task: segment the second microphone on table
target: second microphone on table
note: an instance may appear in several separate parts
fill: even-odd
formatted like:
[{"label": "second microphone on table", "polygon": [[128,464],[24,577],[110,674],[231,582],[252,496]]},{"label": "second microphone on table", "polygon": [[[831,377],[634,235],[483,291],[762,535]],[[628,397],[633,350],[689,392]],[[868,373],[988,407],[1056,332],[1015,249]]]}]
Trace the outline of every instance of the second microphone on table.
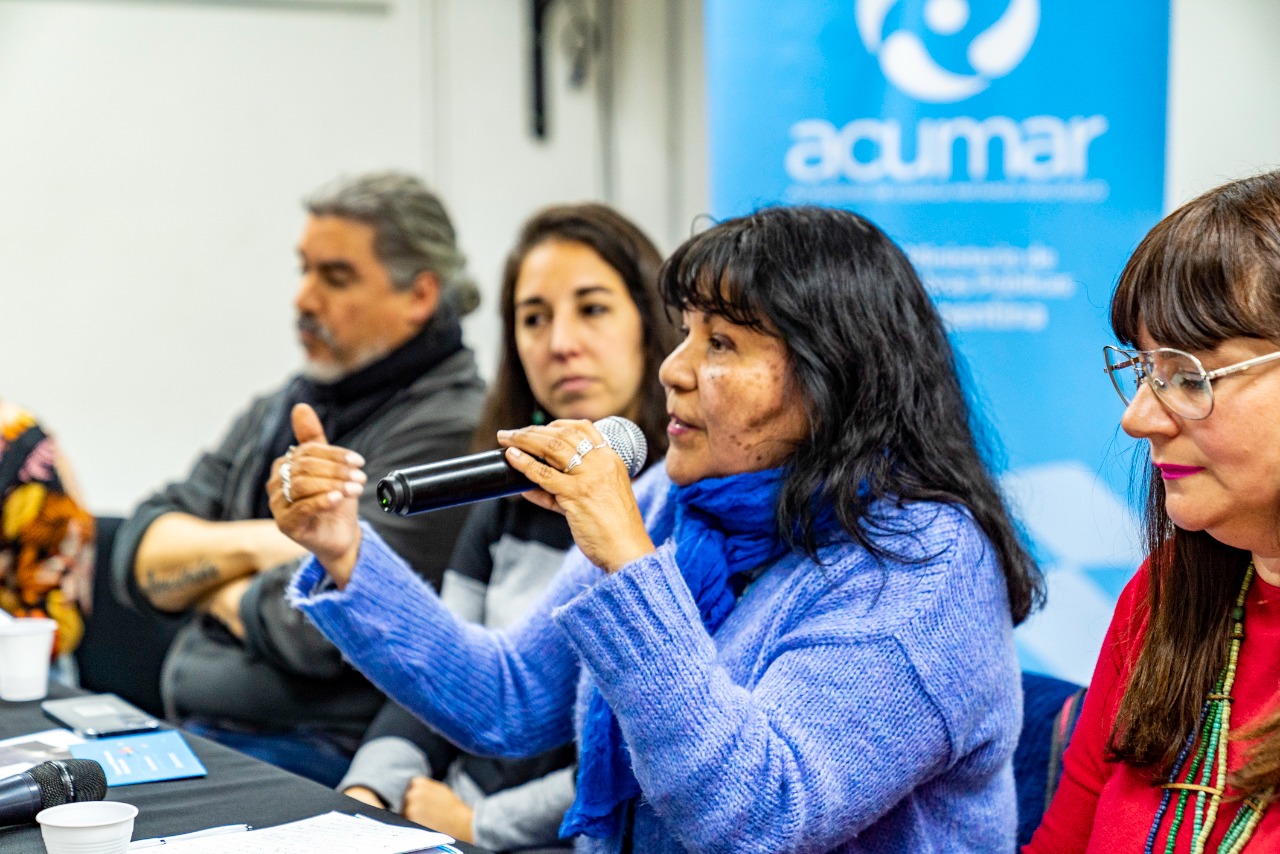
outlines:
[{"label": "second microphone on table", "polygon": [[107,789],[105,773],[98,761],[85,759],[47,760],[28,770],[0,780],[0,826],[34,821],[37,814],[44,809],[69,803],[103,800]]},{"label": "second microphone on table", "polygon": [[[467,456],[394,471],[378,482],[376,492],[380,505],[385,512],[409,515],[519,493],[536,487],[508,463],[503,450],[493,450]],[[623,461],[632,478],[639,473],[647,457],[647,441],[638,425],[622,417],[612,416],[594,423],[609,446]]]}]

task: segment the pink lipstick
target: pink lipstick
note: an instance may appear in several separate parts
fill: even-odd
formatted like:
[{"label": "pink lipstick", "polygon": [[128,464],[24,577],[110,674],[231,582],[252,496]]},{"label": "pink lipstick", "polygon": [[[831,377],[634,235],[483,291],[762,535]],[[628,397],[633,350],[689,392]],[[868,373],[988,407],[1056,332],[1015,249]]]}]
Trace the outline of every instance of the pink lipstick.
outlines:
[{"label": "pink lipstick", "polygon": [[1157,463],[1155,465],[1164,480],[1173,480],[1187,477],[1203,471],[1203,467],[1171,464],[1161,464]]}]

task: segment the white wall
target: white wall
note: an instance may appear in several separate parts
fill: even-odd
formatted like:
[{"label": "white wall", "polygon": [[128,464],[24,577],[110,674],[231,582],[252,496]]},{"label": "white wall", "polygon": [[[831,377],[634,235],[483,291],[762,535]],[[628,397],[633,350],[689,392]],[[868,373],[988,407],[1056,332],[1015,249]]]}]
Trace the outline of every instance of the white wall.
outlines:
[{"label": "white wall", "polygon": [[1166,193],[1166,208],[1171,209],[1202,192],[1233,178],[1280,167],[1280,28],[1280,4],[1272,0],[1173,0],[1173,23],[1171,37],[1169,135]]},{"label": "white wall", "polygon": [[421,171],[425,144],[420,7],[412,1],[369,13],[343,13],[162,3],[9,0],[0,4],[0,361],[0,393],[36,410],[63,440],[94,511],[123,511],[162,480],[182,474],[199,447],[212,443],[251,394],[279,382],[298,360],[290,326],[300,195],[340,172],[388,166]]},{"label": "white wall", "polygon": [[[465,325],[487,373],[495,360],[497,280],[503,257],[520,223],[536,208],[559,200],[613,199],[669,250],[705,199],[700,136],[685,146],[675,138],[702,97],[671,98],[667,91],[689,72],[670,60],[669,34],[699,45],[699,5],[691,0],[645,3],[559,2],[553,8],[548,41],[549,137],[538,142],[528,132],[528,3],[523,0],[301,0],[292,7],[277,0],[0,0],[0,394],[34,409],[58,433],[96,513],[125,512],[157,484],[183,474],[199,449],[213,443],[251,394],[275,387],[298,363],[290,322],[302,196],[337,174],[395,167],[421,173],[443,193],[487,300]],[[575,8],[613,24],[582,88],[570,87],[561,31]],[[697,67],[696,52],[681,62]]]},{"label": "white wall", "polygon": [[[161,481],[182,475],[198,449],[213,442],[251,393],[274,387],[297,365],[290,306],[296,267],[292,249],[303,220],[298,199],[332,176],[380,167],[416,170],[442,190],[488,300],[467,322],[468,338],[490,371],[497,326],[493,299],[502,258],[520,222],[537,207],[555,201],[601,197],[634,217],[668,250],[689,235],[707,200],[700,0],[580,0],[588,13],[610,24],[584,89],[570,88],[560,32],[576,0],[555,4],[549,41],[550,139],[537,143],[527,132],[527,0],[297,0],[57,0],[0,0],[0,395],[31,406],[55,429],[75,464],[95,512],[123,512]],[[1280,5],[1271,0],[1173,0],[1168,198],[1171,205],[1230,177],[1280,164]]]}]

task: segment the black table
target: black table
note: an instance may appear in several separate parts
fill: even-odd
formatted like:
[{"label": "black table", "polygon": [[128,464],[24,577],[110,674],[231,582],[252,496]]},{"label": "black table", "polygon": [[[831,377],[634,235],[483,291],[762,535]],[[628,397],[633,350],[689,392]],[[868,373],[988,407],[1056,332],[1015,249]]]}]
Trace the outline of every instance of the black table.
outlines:
[{"label": "black table", "polygon": [[[139,808],[133,839],[173,835],[221,825],[243,823],[259,829],[334,811],[362,814],[388,823],[406,826],[418,826],[396,814],[367,806],[323,786],[190,733],[182,733],[209,773],[203,778],[122,786],[108,789],[106,800],[125,801]],[[0,702],[0,739],[56,728],[55,724],[42,714],[38,701],[23,703]],[[0,827],[0,850],[6,854],[45,854],[38,826],[31,824],[22,826]],[[49,697],[72,696],[80,692],[53,684]],[[483,849],[457,842],[456,847],[471,854],[484,854]]]}]

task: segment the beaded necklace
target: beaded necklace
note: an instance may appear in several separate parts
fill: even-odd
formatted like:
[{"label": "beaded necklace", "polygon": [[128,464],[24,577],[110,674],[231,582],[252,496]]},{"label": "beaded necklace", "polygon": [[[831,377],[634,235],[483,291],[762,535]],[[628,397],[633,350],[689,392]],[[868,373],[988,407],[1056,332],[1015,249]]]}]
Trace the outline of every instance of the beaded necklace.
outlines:
[{"label": "beaded necklace", "polygon": [[[1192,813],[1191,854],[1202,854],[1215,822],[1225,789],[1227,770],[1227,739],[1230,727],[1231,693],[1235,679],[1239,649],[1244,637],[1243,623],[1245,598],[1254,576],[1254,566],[1250,562],[1231,614],[1232,626],[1227,662],[1206,699],[1197,724],[1184,742],[1166,782],[1160,786],[1164,791],[1146,841],[1144,854],[1154,854],[1155,841],[1176,790],[1178,799],[1164,849],[1165,854],[1173,854],[1188,802],[1195,797]],[[1218,854],[1239,854],[1251,837],[1265,810],[1269,791],[1245,800],[1218,846]],[[1194,747],[1195,753],[1183,779],[1187,761]]]}]

